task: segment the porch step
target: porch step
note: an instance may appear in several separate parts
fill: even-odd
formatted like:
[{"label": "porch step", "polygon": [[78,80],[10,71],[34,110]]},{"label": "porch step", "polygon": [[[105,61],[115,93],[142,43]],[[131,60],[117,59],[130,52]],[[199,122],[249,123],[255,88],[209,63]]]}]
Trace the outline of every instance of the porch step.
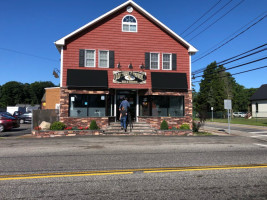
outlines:
[{"label": "porch step", "polygon": [[139,135],[151,134],[156,133],[155,129],[150,127],[150,125],[144,122],[135,122],[134,121],[132,131],[128,126],[127,132],[121,129],[121,123],[119,122],[112,122],[114,123],[110,123],[110,124],[104,131],[105,134],[135,134]]}]

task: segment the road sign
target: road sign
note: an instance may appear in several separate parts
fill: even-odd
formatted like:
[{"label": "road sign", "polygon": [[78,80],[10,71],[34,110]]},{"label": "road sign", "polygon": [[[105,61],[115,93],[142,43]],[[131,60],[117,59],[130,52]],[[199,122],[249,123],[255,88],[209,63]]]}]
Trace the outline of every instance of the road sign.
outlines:
[{"label": "road sign", "polygon": [[232,108],[232,101],[227,99],[225,99],[224,102],[224,109],[231,110]]}]

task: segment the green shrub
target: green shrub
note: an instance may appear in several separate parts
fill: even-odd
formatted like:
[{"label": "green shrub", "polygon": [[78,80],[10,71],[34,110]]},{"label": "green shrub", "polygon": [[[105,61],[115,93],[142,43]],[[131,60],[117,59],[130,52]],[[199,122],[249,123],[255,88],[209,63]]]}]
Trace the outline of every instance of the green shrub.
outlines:
[{"label": "green shrub", "polygon": [[198,122],[193,121],[193,132],[199,132],[200,126],[201,128],[201,124],[202,123]]},{"label": "green shrub", "polygon": [[168,130],[168,123],[164,120],[163,120],[160,126],[160,129],[163,130]]},{"label": "green shrub", "polygon": [[90,124],[89,130],[90,129],[91,130],[95,130],[99,129],[99,128],[95,120],[92,120]]},{"label": "green shrub", "polygon": [[53,124],[52,122],[50,129],[53,130],[64,130],[65,127],[66,129],[66,125],[64,123],[60,122],[54,122]]},{"label": "green shrub", "polygon": [[181,125],[180,128],[180,129],[185,130],[189,130],[190,128],[189,124],[185,123]]}]

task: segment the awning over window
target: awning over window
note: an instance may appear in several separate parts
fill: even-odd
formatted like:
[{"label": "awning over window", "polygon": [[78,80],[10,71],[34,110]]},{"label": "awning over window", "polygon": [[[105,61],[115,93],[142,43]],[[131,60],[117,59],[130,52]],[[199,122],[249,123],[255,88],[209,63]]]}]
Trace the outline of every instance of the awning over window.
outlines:
[{"label": "awning over window", "polygon": [[188,88],[187,82],[187,78],[185,73],[165,73],[155,72],[151,72],[152,85],[152,89],[172,89],[187,90]]},{"label": "awning over window", "polygon": [[68,69],[67,72],[67,86],[70,87],[84,87],[103,88],[108,88],[108,78],[107,71],[103,70],[84,70]]}]

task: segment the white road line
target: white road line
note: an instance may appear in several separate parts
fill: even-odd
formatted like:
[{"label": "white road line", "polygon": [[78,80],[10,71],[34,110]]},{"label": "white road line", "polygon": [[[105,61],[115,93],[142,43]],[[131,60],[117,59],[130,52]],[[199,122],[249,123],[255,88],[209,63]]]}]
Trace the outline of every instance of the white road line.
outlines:
[{"label": "white road line", "polygon": [[254,145],[263,146],[261,147],[266,147],[267,149],[267,145],[254,143]]},{"label": "white road line", "polygon": [[267,135],[258,135],[256,136],[249,136],[252,137],[267,137]]},{"label": "white road line", "polygon": [[267,131],[259,131],[257,132],[248,132],[251,133],[259,134],[262,133],[267,133]]}]

